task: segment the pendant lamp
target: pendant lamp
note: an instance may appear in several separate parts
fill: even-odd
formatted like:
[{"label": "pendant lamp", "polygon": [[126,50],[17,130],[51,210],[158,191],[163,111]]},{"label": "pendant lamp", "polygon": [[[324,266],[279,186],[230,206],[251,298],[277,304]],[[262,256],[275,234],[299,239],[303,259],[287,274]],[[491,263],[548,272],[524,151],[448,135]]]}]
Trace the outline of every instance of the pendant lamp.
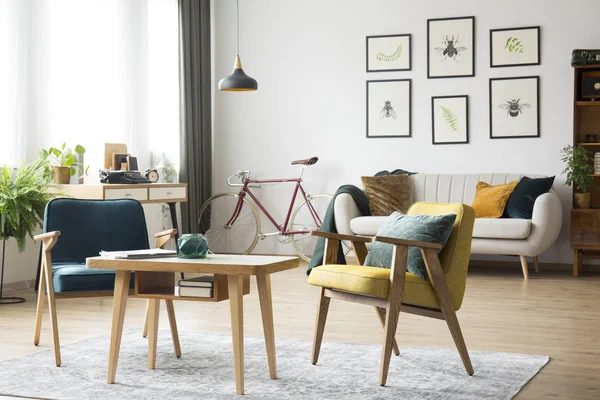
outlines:
[{"label": "pendant lamp", "polygon": [[220,80],[218,86],[220,91],[255,91],[258,87],[257,81],[244,73],[239,54],[239,0],[237,0],[237,53],[234,64],[234,68],[231,74]]}]

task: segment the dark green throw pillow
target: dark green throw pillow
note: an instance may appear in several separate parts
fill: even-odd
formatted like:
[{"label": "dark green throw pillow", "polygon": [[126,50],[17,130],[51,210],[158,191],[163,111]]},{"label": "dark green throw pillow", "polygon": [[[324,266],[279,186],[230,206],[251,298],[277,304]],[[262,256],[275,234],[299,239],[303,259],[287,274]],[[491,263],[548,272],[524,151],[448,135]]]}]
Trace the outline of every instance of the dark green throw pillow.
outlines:
[{"label": "dark green throw pillow", "polygon": [[555,177],[553,176],[546,178],[538,178],[534,179],[526,177],[521,178],[510,197],[506,206],[504,216],[510,218],[531,219],[535,200],[541,195],[548,192],[552,187]]},{"label": "dark green throw pillow", "polygon": [[[413,240],[440,244],[445,245],[451,233],[456,218],[456,214],[450,214],[437,216],[425,215],[405,215],[396,211],[389,216],[377,232],[377,236],[381,236],[409,240]],[[385,268],[391,268],[392,261],[393,245],[374,241],[365,261],[365,266],[369,266]],[[407,266],[407,271],[412,273],[427,281],[428,278],[427,272],[420,249],[416,247],[409,247]]]}]

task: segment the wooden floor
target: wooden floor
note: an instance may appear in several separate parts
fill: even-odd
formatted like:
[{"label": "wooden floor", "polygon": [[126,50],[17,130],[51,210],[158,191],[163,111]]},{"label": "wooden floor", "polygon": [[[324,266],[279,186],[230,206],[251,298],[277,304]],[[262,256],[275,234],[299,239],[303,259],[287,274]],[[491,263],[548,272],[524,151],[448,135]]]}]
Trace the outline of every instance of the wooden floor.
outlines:
[{"label": "wooden floor", "polygon": [[[516,398],[524,399],[600,399],[600,275],[583,275],[576,279],[564,272],[531,272],[529,281],[525,282],[519,270],[472,269],[469,274],[466,294],[462,309],[458,313],[467,345],[472,350],[541,354],[551,356],[551,361]],[[300,269],[274,274],[272,284],[276,338],[291,338],[312,340],[318,289],[305,283],[304,263]],[[34,293],[26,292],[27,303],[0,307],[0,360],[7,359],[50,348],[51,337],[46,313],[39,348],[32,345],[34,318]],[[93,299],[60,299],[57,305],[62,345],[99,335],[110,334],[112,298]],[[374,310],[370,307],[332,300],[323,341],[381,343],[382,331]],[[230,332],[229,306],[228,301],[219,303],[199,303],[175,302],[179,330],[224,333]],[[397,339],[400,346],[454,347],[444,322],[406,314],[400,314]],[[245,335],[262,336],[262,327],[256,285],[253,280],[250,295],[245,297]],[[146,301],[130,298],[124,327],[141,329]],[[161,312],[161,329],[168,329],[167,312]],[[375,370],[373,386],[378,384]],[[403,378],[390,376],[387,381]],[[310,362],[310,354],[306,354],[306,363]]]}]

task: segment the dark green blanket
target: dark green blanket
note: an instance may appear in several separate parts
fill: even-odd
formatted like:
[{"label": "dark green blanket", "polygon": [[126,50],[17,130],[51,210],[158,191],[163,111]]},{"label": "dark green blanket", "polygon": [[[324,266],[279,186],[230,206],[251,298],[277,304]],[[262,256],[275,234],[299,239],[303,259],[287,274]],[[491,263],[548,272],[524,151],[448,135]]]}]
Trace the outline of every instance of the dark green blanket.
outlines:
[{"label": "dark green blanket", "polygon": [[[337,233],[337,229],[335,224],[334,211],[334,205],[337,195],[344,193],[350,194],[363,216],[367,216],[371,215],[367,198],[363,190],[353,185],[342,185],[335,193],[329,205],[323,220],[323,224],[320,231],[324,232]],[[316,245],[306,274],[309,275],[312,268],[323,264],[325,242],[325,238],[319,238]],[[407,171],[403,169],[394,169],[391,173],[386,170],[378,172],[375,176],[390,175],[405,174],[412,175],[417,173]],[[343,247],[340,245],[338,249],[338,259],[337,264],[347,264],[343,252]]]},{"label": "dark green blanket", "polygon": [[[345,193],[350,194],[357,205],[361,213],[366,216],[371,215],[368,204],[368,200],[363,190],[353,185],[346,185],[339,187],[330,202],[323,220],[323,224],[320,231],[325,232],[337,233],[334,215],[334,205],[336,197],[340,194]],[[309,275],[312,268],[323,264],[325,242],[325,238],[318,238],[316,246],[307,271],[307,275]],[[338,264],[346,264],[342,246],[340,245],[338,249]]]}]

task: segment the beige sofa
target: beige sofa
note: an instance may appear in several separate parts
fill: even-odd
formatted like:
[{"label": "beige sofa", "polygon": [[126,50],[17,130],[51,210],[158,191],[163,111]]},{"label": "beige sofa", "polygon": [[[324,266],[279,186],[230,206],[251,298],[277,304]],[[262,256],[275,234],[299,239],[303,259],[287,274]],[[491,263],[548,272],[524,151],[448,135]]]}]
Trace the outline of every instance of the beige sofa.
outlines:
[{"label": "beige sofa", "polygon": [[[532,219],[523,219],[501,218],[496,219],[480,218],[475,220],[471,254],[520,255],[524,278],[528,278],[527,257],[533,257],[537,271],[538,265],[537,257],[555,244],[561,230],[562,220],[562,212],[560,200],[556,192],[552,189],[547,193],[540,196],[535,201]],[[471,204],[475,196],[476,186],[479,180],[495,186],[517,180],[526,175],[516,174],[487,173],[489,174],[416,174],[411,176],[415,202],[420,201],[440,203],[458,203]],[[336,227],[339,233],[374,236],[387,216],[363,216],[349,194],[342,194],[337,196],[334,206]],[[546,176],[527,174],[531,178],[538,178]]]}]

